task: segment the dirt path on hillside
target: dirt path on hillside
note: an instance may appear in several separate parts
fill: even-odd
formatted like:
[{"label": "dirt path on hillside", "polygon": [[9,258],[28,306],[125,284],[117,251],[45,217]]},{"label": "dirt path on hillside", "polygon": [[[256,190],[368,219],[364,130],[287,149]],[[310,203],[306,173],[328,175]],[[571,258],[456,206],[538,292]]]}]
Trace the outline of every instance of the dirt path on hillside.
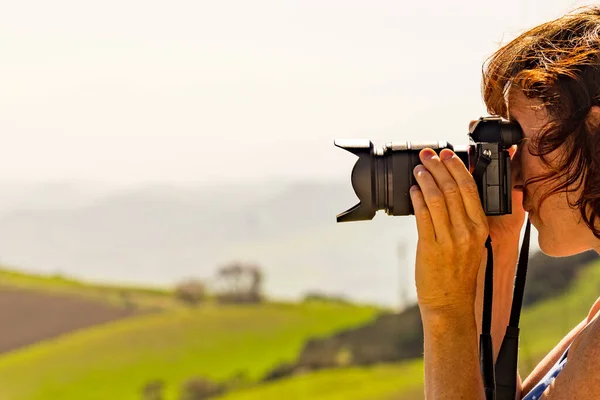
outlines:
[{"label": "dirt path on hillside", "polygon": [[123,308],[77,296],[47,293],[38,291],[10,288],[0,286],[0,354],[46,339],[52,338],[82,328],[132,316],[141,313],[136,310]]}]

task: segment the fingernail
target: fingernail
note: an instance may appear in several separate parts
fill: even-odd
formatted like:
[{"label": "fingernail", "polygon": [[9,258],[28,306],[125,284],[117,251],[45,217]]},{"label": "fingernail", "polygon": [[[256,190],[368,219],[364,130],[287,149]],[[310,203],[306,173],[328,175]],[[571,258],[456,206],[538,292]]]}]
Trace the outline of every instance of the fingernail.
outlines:
[{"label": "fingernail", "polygon": [[448,160],[452,158],[454,154],[452,151],[445,151],[441,153],[441,159],[444,160]]},{"label": "fingernail", "polygon": [[419,191],[419,186],[417,185],[412,185],[410,189],[411,192],[415,192]]},{"label": "fingernail", "polygon": [[430,159],[437,155],[436,154],[433,150],[429,149],[425,149],[421,151],[421,155],[422,159]]},{"label": "fingernail", "polygon": [[414,175],[418,176],[419,175],[425,172],[425,169],[423,165],[419,164],[414,169]]}]

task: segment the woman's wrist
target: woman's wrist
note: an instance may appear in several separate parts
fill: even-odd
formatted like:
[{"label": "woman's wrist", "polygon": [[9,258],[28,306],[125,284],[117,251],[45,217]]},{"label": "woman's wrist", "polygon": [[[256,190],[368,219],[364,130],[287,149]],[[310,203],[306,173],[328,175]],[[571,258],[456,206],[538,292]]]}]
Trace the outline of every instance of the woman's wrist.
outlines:
[{"label": "woman's wrist", "polygon": [[434,322],[438,325],[449,324],[454,324],[455,322],[474,317],[474,307],[475,297],[472,299],[466,299],[460,302],[454,302],[443,307],[438,306],[434,307],[419,304],[420,313],[424,324],[427,322]]},{"label": "woman's wrist", "polygon": [[514,249],[518,249],[520,238],[520,232],[507,233],[503,234],[494,234],[494,232],[490,232],[492,247],[495,251],[496,248],[504,250]]},{"label": "woman's wrist", "polygon": [[[477,327],[477,321],[474,314],[474,309],[472,305],[470,310],[463,307],[443,310],[435,309],[421,309],[421,314],[424,333],[425,337],[443,337],[447,340],[452,340],[459,337],[462,338],[465,334],[472,333],[476,338],[478,334]],[[475,347],[478,342],[474,342]]]},{"label": "woman's wrist", "polygon": [[[500,270],[494,269],[494,274],[505,271],[507,266],[514,266],[516,269],[516,262],[518,258],[519,243],[520,237],[515,235],[516,236],[504,236],[500,239],[496,240],[492,239],[492,249],[494,260],[494,265],[498,265],[504,267]],[[487,251],[485,251],[485,256],[484,261],[487,261]],[[512,271],[514,274],[514,269]]]}]

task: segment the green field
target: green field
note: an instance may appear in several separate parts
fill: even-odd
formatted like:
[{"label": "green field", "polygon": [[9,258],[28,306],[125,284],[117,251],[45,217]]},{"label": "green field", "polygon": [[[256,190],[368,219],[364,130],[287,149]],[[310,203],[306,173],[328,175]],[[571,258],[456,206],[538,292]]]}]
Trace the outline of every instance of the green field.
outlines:
[{"label": "green field", "polygon": [[182,305],[173,297],[173,291],[169,289],[113,285],[83,282],[58,275],[48,275],[30,274],[0,267],[0,286],[6,286],[14,288],[20,288],[44,292],[77,296],[92,300],[98,300],[118,306],[128,306],[133,305],[142,309],[160,310],[176,308]]},{"label": "green field", "polygon": [[382,365],[366,368],[342,368],[335,370],[320,371],[298,376],[272,383],[257,385],[256,387],[238,391],[218,398],[220,400],[305,400],[309,399],[330,400],[364,400],[383,399],[388,400],[399,398],[415,400],[423,396],[422,384],[423,380],[423,364],[421,360],[399,364]]},{"label": "green field", "polygon": [[[292,378],[231,393],[218,399],[226,400],[272,400],[279,399],[294,400],[299,399],[342,400],[389,400],[396,399],[417,400],[423,398],[423,364],[421,359],[397,364],[367,368],[357,368],[323,371]],[[596,264],[582,272],[576,281],[563,295],[543,302],[530,308],[523,310],[521,322],[520,371],[522,377],[526,376],[548,351],[558,343],[566,333],[586,317],[591,306],[600,294],[600,264]]]},{"label": "green field", "polygon": [[140,399],[140,388],[149,381],[158,378],[166,381],[169,394],[168,399],[175,399],[181,382],[196,375],[222,380],[240,372],[255,380],[279,362],[293,360],[308,337],[321,335],[366,322],[376,314],[374,308],[315,303],[301,305],[267,304],[258,306],[202,307],[196,310],[180,310],[129,319],[81,331],[10,353],[0,358],[0,399],[21,400],[59,399],[63,400],[110,399]]},{"label": "green field", "polygon": [[[153,379],[162,379],[167,383],[168,399],[175,400],[183,381],[197,375],[217,380],[225,380],[241,372],[253,383],[277,363],[294,360],[306,338],[326,334],[370,320],[377,312],[371,308],[337,304],[308,303],[304,304],[269,304],[254,306],[205,306],[196,310],[176,309],[157,314],[141,316],[81,331],[4,355],[0,359],[0,400],[37,400],[140,399],[141,386]],[[227,400],[322,399],[367,400],[422,399],[422,359],[402,363],[361,368],[350,368],[312,372],[265,384],[255,384],[220,397]],[[521,373],[524,377],[542,357],[575,325],[584,318],[597,297],[600,284],[600,263],[585,270],[565,294],[524,310],[521,322]]]}]

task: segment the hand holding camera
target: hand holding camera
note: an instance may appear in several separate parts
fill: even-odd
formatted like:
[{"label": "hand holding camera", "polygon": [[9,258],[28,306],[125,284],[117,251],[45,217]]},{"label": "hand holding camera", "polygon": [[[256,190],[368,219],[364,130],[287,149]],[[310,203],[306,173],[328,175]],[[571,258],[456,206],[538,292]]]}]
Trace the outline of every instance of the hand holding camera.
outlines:
[{"label": "hand holding camera", "polygon": [[453,313],[464,314],[465,310],[472,315],[477,287],[476,283],[484,245],[489,233],[487,217],[482,208],[476,183],[462,161],[449,149],[441,150],[439,157],[432,149],[424,149],[418,154],[423,164],[415,167],[414,174],[418,185],[411,186],[410,193],[416,219],[419,238],[417,248],[415,278],[419,305],[422,312]]},{"label": "hand holding camera", "polygon": [[[458,285],[468,285],[457,289],[457,296],[467,295],[460,299],[453,298],[448,303],[457,304],[475,296],[477,273],[488,232],[494,244],[517,242],[524,217],[521,188],[513,189],[511,160],[523,135],[519,125],[496,117],[486,117],[470,123],[468,136],[469,142],[466,150],[456,149],[449,143],[442,141],[428,143],[420,142],[389,143],[381,149],[375,149],[370,141],[336,141],[336,145],[353,153],[359,157],[352,171],[352,185],[361,202],[337,216],[338,222],[371,220],[379,209],[390,215],[415,215],[419,232],[419,243],[417,249],[417,284],[420,303],[440,306],[442,301],[427,290],[447,289],[443,296],[453,296],[449,286],[454,277],[444,275],[449,272],[460,275]],[[426,264],[437,265],[452,264],[433,276],[422,266]]]}]

